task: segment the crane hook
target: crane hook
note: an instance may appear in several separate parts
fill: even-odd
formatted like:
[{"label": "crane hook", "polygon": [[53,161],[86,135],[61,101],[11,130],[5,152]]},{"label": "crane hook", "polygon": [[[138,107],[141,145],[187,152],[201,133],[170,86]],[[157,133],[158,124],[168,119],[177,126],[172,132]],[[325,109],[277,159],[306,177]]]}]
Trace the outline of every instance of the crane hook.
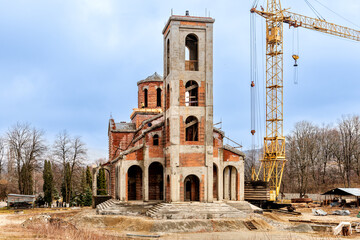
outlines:
[{"label": "crane hook", "polygon": [[295,54],[293,55],[292,56],[292,57],[295,61],[294,67],[297,67],[298,66],[297,61],[299,58],[299,56]]}]

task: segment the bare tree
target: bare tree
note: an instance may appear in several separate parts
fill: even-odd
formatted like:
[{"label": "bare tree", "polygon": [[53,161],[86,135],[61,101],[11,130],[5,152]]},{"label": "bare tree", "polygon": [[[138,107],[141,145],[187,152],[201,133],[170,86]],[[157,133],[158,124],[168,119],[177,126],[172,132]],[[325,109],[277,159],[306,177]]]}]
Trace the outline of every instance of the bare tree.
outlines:
[{"label": "bare tree", "polygon": [[87,150],[84,143],[82,142],[80,137],[71,138],[68,133],[64,130],[57,135],[53,148],[55,156],[58,162],[62,163],[63,173],[63,184],[65,195],[65,201],[69,203],[72,195],[73,178],[77,168],[82,166],[82,165],[85,160]]},{"label": "bare tree", "polygon": [[315,164],[318,153],[317,145],[316,140],[317,127],[309,122],[303,121],[295,124],[295,128],[291,134],[287,138],[287,157],[289,161],[288,167],[292,169],[291,174],[293,174],[293,179],[297,179],[297,186],[300,197],[304,197],[308,191],[310,176],[311,174],[314,179],[314,172]]},{"label": "bare tree", "polygon": [[253,169],[255,170],[259,169],[260,161],[263,157],[263,150],[261,149],[253,149],[246,152],[245,164],[244,168],[245,178],[247,180],[251,180],[252,176],[252,173]]},{"label": "bare tree", "polygon": [[347,187],[351,187],[351,173],[354,167],[359,168],[358,164],[355,164],[356,160],[356,156],[358,156],[360,151],[359,147],[360,139],[360,121],[359,116],[343,116],[341,120],[340,120],[338,124],[339,138],[339,145],[335,153],[337,160],[339,168],[340,175],[343,176],[344,185]]},{"label": "bare tree", "polygon": [[14,157],[16,162],[16,166],[18,183],[18,187],[21,194],[33,194],[33,172],[35,168],[42,156],[46,150],[44,143],[43,136],[44,135],[43,131],[35,128],[31,128],[29,124],[18,123],[8,130],[7,135],[7,140],[10,150],[14,153]]},{"label": "bare tree", "polygon": [[0,179],[2,178],[2,174],[4,169],[4,165],[5,149],[5,143],[4,139],[0,137]]},{"label": "bare tree", "polygon": [[327,174],[328,166],[334,159],[334,153],[336,148],[339,143],[338,138],[338,133],[336,129],[332,128],[329,126],[323,126],[320,130],[319,134],[320,142],[320,153],[319,162],[318,175],[320,178],[319,184],[321,181],[322,185],[325,185],[328,179],[326,178]]}]

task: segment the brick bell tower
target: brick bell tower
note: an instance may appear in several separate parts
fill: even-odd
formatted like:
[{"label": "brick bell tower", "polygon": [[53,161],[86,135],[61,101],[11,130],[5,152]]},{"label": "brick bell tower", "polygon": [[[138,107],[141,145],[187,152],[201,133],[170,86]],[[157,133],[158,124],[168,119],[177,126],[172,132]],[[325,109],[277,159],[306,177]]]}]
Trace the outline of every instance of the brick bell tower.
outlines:
[{"label": "brick bell tower", "polygon": [[213,202],[213,196],[213,24],[215,20],[209,17],[199,17],[189,16],[188,10],[185,16],[171,16],[163,29],[164,45],[164,77],[165,107],[164,111],[165,121],[165,174],[166,200],[171,202],[188,201]]}]

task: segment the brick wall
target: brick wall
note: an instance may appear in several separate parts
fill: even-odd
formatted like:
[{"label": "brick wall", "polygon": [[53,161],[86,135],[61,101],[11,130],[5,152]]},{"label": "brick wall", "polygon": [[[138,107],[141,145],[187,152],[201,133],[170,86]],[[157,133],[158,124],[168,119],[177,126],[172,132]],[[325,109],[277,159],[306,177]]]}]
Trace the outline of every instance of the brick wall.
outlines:
[{"label": "brick wall", "polygon": [[223,140],[221,135],[217,133],[214,133],[213,142],[213,157],[218,157],[219,149],[220,148],[223,146]]},{"label": "brick wall", "polygon": [[[198,88],[198,106],[203,107],[205,106],[205,81],[201,81],[201,84]],[[179,102],[180,106],[185,106],[185,86],[187,82],[185,82],[182,80],[180,80],[180,84],[179,88],[180,88],[179,94],[180,92],[180,97]]]},{"label": "brick wall", "polygon": [[186,137],[185,120],[187,119],[183,119],[183,116],[180,116],[180,144],[183,145],[204,145],[205,135],[205,122],[202,117],[199,119],[197,120],[199,121],[198,126],[198,141],[186,141]]},{"label": "brick wall", "polygon": [[[163,138],[165,137],[161,133],[163,133],[163,128],[160,128],[146,134],[146,144],[149,148],[149,157],[152,158],[163,158],[164,156],[164,142]],[[153,144],[153,139],[154,141],[153,135],[155,135],[156,133],[159,137],[159,142],[158,140],[159,145],[157,146]],[[160,129],[160,132],[159,131]],[[152,133],[154,134],[151,134]]]},{"label": "brick wall", "polygon": [[193,167],[204,166],[205,164],[205,154],[203,153],[180,153],[179,158],[180,167]]},{"label": "brick wall", "polygon": [[[157,91],[156,91],[158,87],[162,87],[163,83],[164,82],[145,82],[138,85],[138,108],[142,108],[141,102],[145,103],[144,94],[144,87],[147,87],[148,91],[148,108],[157,108]],[[161,100],[161,107],[163,107],[164,99],[164,92],[162,89]]]},{"label": "brick wall", "polygon": [[153,117],[159,113],[154,114],[150,113],[144,114],[140,114],[138,113],[134,115],[132,119],[131,118],[132,123],[135,123],[136,127],[137,130],[144,121],[149,119]]},{"label": "brick wall", "polygon": [[126,155],[126,160],[143,160],[143,148],[142,148],[138,150]]},{"label": "brick wall", "polygon": [[237,155],[229,151],[224,149],[223,153],[224,159],[224,161],[240,161],[240,156]]},{"label": "brick wall", "polygon": [[[132,139],[133,139],[134,133],[124,133],[114,132],[110,132],[109,137],[109,159],[111,160],[115,158],[119,153],[121,151],[122,151],[127,148]],[[120,147],[120,149],[117,148]],[[115,153],[116,151],[116,155]]]}]

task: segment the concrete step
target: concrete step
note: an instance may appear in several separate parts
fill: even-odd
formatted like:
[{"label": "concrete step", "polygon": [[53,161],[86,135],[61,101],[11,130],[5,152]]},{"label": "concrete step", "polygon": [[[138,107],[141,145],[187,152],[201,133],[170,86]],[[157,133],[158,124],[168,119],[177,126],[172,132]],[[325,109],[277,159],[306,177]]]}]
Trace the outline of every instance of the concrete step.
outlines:
[{"label": "concrete step", "polygon": [[157,206],[147,211],[146,214],[148,216],[159,219],[202,219],[225,218],[243,218],[247,216],[245,213],[224,203],[175,203],[171,204],[162,204],[161,207]]}]

